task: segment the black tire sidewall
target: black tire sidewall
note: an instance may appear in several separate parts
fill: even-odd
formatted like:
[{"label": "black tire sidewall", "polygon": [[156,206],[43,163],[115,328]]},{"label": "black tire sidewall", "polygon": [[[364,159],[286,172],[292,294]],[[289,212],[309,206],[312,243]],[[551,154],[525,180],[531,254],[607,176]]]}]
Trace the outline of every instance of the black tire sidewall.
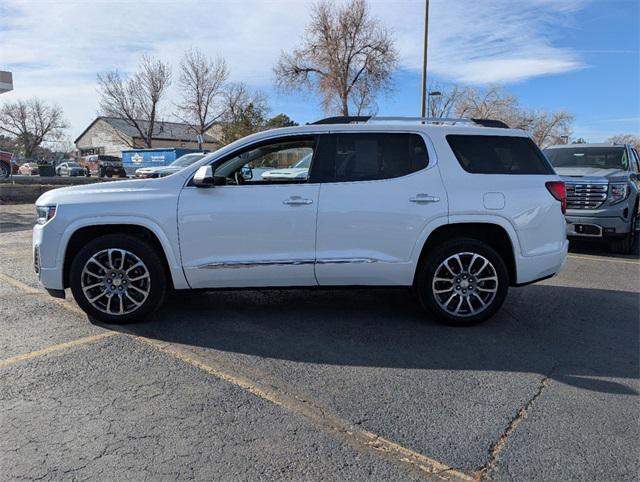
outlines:
[{"label": "black tire sidewall", "polygon": [[615,239],[610,242],[610,247],[611,251],[621,254],[631,254],[635,246],[636,239],[637,233],[636,229],[638,220],[637,218],[638,214],[638,207],[636,206],[630,218],[630,231],[625,236],[620,239]]},{"label": "black tire sidewall", "polygon": [[[423,308],[437,317],[439,321],[445,324],[456,326],[469,326],[482,322],[494,315],[504,302],[508,291],[509,279],[507,268],[503,259],[492,247],[485,243],[474,239],[457,238],[443,243],[425,255],[418,269],[415,286],[416,294]],[[498,289],[495,297],[489,306],[481,312],[473,316],[467,317],[456,317],[442,309],[438,304],[432,290],[432,280],[439,265],[448,257],[461,252],[470,252],[482,255],[492,263],[498,276]]]},{"label": "black tire sidewall", "polygon": [[[104,323],[119,324],[142,321],[152,315],[161,305],[165,296],[167,283],[166,274],[162,260],[154,247],[145,241],[133,236],[120,234],[102,236],[91,241],[81,249],[73,259],[70,269],[70,285],[75,301],[91,318]],[[144,263],[149,271],[151,279],[151,287],[150,294],[141,307],[131,313],[119,316],[106,314],[92,306],[86,298],[81,288],[81,274],[86,261],[92,256],[98,252],[108,248],[124,249],[138,256]]]}]

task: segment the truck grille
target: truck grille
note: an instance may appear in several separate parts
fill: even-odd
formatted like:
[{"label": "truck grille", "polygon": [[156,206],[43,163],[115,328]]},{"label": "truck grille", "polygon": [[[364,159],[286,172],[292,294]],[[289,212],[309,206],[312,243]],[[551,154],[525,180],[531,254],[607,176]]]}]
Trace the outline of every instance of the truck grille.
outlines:
[{"label": "truck grille", "polygon": [[566,182],[567,204],[567,209],[595,209],[601,206],[607,198],[608,184],[604,183],[580,183]]}]

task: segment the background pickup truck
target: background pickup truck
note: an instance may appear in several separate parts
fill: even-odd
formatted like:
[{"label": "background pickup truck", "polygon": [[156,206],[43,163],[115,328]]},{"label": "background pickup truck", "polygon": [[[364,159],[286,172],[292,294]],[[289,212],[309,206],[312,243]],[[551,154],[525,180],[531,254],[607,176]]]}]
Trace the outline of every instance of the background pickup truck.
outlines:
[{"label": "background pickup truck", "polygon": [[568,236],[606,239],[614,251],[627,254],[633,250],[635,240],[639,226],[638,215],[640,159],[636,150],[631,144],[569,144],[549,147],[543,151],[556,171],[566,183]]}]

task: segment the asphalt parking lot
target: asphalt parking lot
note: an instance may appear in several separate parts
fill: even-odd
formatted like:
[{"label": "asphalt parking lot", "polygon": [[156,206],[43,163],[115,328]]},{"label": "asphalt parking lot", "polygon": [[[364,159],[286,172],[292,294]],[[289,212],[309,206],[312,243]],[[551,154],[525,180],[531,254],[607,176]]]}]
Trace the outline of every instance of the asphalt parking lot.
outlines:
[{"label": "asphalt parking lot", "polygon": [[0,205],[0,479],[289,479],[293,480],[348,479],[636,480],[639,472],[640,437],[639,362],[640,259],[597,252],[597,246],[575,246],[561,275],[536,285],[511,290],[503,310],[484,325],[462,329],[443,327],[424,317],[407,292],[395,290],[291,290],[176,293],[152,321],[123,328],[93,325],[72,301],[54,300],[39,289],[31,265],[30,238],[34,207]]}]

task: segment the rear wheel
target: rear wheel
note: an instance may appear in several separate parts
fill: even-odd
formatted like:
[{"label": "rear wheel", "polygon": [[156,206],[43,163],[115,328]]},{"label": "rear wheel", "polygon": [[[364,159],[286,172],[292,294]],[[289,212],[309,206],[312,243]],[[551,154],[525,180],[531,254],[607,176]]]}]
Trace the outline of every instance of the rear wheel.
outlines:
[{"label": "rear wheel", "polygon": [[416,277],[415,290],[419,300],[424,308],[434,314],[444,323],[459,326],[476,324],[489,318],[498,310],[504,301],[508,290],[508,274],[504,261],[496,251],[487,244],[477,240],[460,238],[443,243],[428,254],[421,264]]},{"label": "rear wheel", "polygon": [[70,273],[70,284],[74,298],[80,307],[91,317],[104,323],[126,323],[145,319],[158,309],[164,298],[166,290],[166,277],[162,261],[153,246],[138,238],[127,235],[108,235],[97,238],[90,242],[77,254],[72,263]]}]

